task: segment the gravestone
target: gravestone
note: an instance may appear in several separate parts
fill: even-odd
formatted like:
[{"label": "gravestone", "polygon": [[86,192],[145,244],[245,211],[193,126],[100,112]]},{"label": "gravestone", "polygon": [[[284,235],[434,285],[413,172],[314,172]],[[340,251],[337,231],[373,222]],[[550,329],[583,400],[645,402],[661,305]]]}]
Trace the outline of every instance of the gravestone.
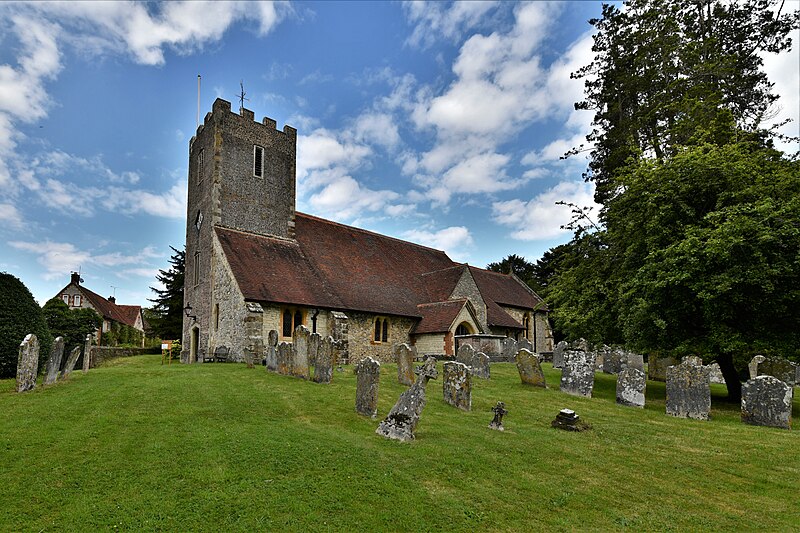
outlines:
[{"label": "gravestone", "polygon": [[468,344],[463,344],[458,350],[456,360],[470,367],[472,375],[484,379],[490,379],[489,357],[485,354],[481,352],[476,352],[472,345]]},{"label": "gravestone", "polygon": [[308,341],[308,362],[309,366],[316,366],[316,359],[318,351],[322,341],[322,336],[315,332],[310,334]]},{"label": "gravestone", "polygon": [[293,344],[281,341],[277,346],[277,372],[282,375],[290,375],[292,371],[292,364],[293,360],[292,349],[292,345]]},{"label": "gravestone", "polygon": [[708,366],[710,373],[710,382],[717,384],[726,384],[725,380],[720,368],[719,364],[715,362]]},{"label": "gravestone", "polygon": [[525,384],[546,388],[546,384],[545,377],[541,368],[539,358],[530,351],[526,349],[520,349],[516,356],[516,364],[521,381]]},{"label": "gravestone", "polygon": [[643,371],[633,368],[625,368],[617,374],[616,393],[616,403],[622,405],[643,408],[645,404],[646,377]]},{"label": "gravestone", "polygon": [[90,369],[91,357],[92,342],[93,338],[91,334],[87,334],[85,340],[83,356],[83,366],[82,370],[84,374]]},{"label": "gravestone", "polygon": [[277,358],[278,332],[275,330],[270,330],[267,341],[266,352],[266,369],[272,371],[277,371],[278,367]]},{"label": "gravestone", "polygon": [[560,391],[573,395],[587,397],[591,397],[594,381],[595,361],[592,353],[576,350],[567,350],[564,355],[564,365],[561,378],[560,387]]},{"label": "gravestone", "polygon": [[318,383],[330,383],[332,379],[334,362],[333,359],[333,337],[327,336],[319,343],[316,358],[316,363],[314,369],[314,381]]},{"label": "gravestone", "polygon": [[300,325],[295,328],[292,343],[292,366],[290,371],[292,376],[298,377],[304,379],[309,379],[309,365],[308,361],[309,343],[310,332],[305,326]]},{"label": "gravestone", "polygon": [[49,385],[56,381],[59,371],[63,356],[65,340],[61,335],[55,338],[46,366],[46,370],[44,380],[44,385]]},{"label": "gravestone", "polygon": [[573,350],[588,352],[591,351],[587,340],[583,338],[579,338],[579,339],[571,343],[570,348]]},{"label": "gravestone", "polygon": [[426,402],[426,394],[425,389],[428,381],[437,377],[436,361],[435,357],[428,357],[422,367],[418,369],[417,379],[411,387],[401,394],[398,400],[389,413],[376,430],[377,433],[389,439],[407,441],[415,439],[415,430]]},{"label": "gravestone", "polygon": [[443,368],[443,397],[445,402],[453,406],[466,411],[471,411],[471,380],[469,367],[462,363],[454,361],[449,361],[444,363]]},{"label": "gravestone", "polygon": [[591,429],[591,425],[585,422],[581,421],[579,416],[572,409],[562,409],[551,423],[551,427],[562,430],[580,432]]},{"label": "gravestone", "polygon": [[60,377],[62,380],[68,377],[71,372],[73,371],[78,359],[81,354],[81,346],[75,346],[71,351],[63,370],[62,371]]},{"label": "gravestone", "polygon": [[688,361],[678,365],[674,365],[667,368],[666,377],[666,413],[672,416],[702,420],[708,420],[711,405],[710,388],[710,373],[708,367],[695,365]]},{"label": "gravestone", "polygon": [[563,368],[564,358],[564,353],[569,347],[568,342],[561,340],[556,346],[553,353],[553,368]]},{"label": "gravestone", "polygon": [[791,430],[792,397],[792,387],[774,376],[762,375],[748,381],[742,385],[741,412],[742,422],[753,425],[775,427]]},{"label": "gravestone", "polygon": [[625,353],[619,349],[613,349],[615,350],[610,350],[604,354],[603,365],[603,372],[607,374],[618,374],[628,365],[625,365]]},{"label": "gravestone", "polygon": [[380,363],[369,357],[360,360],[356,366],[355,370],[357,377],[357,384],[355,406],[356,411],[362,415],[375,418],[377,414],[378,393],[380,376]]},{"label": "gravestone", "polygon": [[625,352],[625,363],[627,368],[634,368],[644,372],[644,364],[643,355],[626,351]]},{"label": "gravestone", "polygon": [[39,362],[39,342],[35,334],[28,334],[20,344],[18,352],[18,362],[16,378],[16,392],[24,392],[35,388]]},{"label": "gravestone", "polygon": [[489,429],[500,431],[505,431],[502,422],[503,418],[508,412],[505,408],[504,402],[498,401],[495,407],[491,409],[494,414],[494,416],[492,420],[488,426]]},{"label": "gravestone", "polygon": [[696,366],[701,366],[703,365],[703,361],[701,357],[692,355],[693,356],[685,356],[681,359],[682,363],[687,363],[692,364]]},{"label": "gravestone", "polygon": [[786,359],[778,357],[768,357],[758,365],[757,371],[759,376],[764,375],[769,375],[775,377],[787,384],[791,387],[795,387],[796,373],[796,367],[794,363]]},{"label": "gravestone", "polygon": [[672,357],[659,357],[653,354],[648,358],[648,379],[655,381],[665,382],[668,368],[677,364],[677,360]]},{"label": "gravestone", "polygon": [[416,351],[417,350],[404,343],[394,346],[397,365],[399,383],[408,386],[412,386],[415,380],[414,367],[413,367],[416,356]]},{"label": "gravestone", "polygon": [[513,361],[516,354],[518,350],[517,345],[517,341],[510,337],[505,337],[502,341],[501,351],[503,360],[510,362]]},{"label": "gravestone", "polygon": [[752,379],[758,376],[758,365],[766,359],[766,357],[762,355],[755,355],[751,360],[748,366],[749,373],[750,379]]}]

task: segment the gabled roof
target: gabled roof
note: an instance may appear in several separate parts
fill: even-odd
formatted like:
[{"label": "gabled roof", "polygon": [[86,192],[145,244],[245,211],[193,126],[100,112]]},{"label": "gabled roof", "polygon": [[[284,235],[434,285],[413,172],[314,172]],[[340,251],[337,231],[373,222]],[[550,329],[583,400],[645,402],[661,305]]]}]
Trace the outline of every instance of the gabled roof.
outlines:
[{"label": "gabled roof", "polygon": [[81,285],[76,283],[69,283],[57,293],[62,294],[69,286],[74,285],[91,304],[94,308],[103,318],[108,319],[134,327],[136,326],[136,318],[141,312],[141,307],[133,305],[118,305],[110,301],[96,293]]},{"label": "gabled roof", "polygon": [[470,266],[470,271],[484,299],[491,300],[498,304],[521,308],[528,308],[547,309],[542,300],[526,285],[513,275],[494,272]]},{"label": "gabled roof", "polygon": [[125,323],[129,325],[134,326],[138,317],[140,316],[142,311],[141,306],[135,305],[123,305],[117,304],[117,307],[120,312],[125,318]]},{"label": "gabled roof", "polygon": [[448,332],[462,309],[467,303],[467,299],[458,299],[439,302],[422,304],[416,306],[422,318],[411,330],[411,334],[435,333]]},{"label": "gabled roof", "polygon": [[[541,302],[510,276],[497,274],[454,262],[442,251],[297,212],[295,216],[295,240],[253,234],[216,226],[214,230],[236,281],[245,300],[280,303],[422,318],[426,329],[433,327],[439,328],[457,305],[459,312],[463,305],[448,301],[465,268],[469,268],[487,304],[490,325],[521,328],[520,324],[499,307],[492,298],[497,295],[505,305],[533,308]],[[513,291],[524,293],[514,297]]]}]

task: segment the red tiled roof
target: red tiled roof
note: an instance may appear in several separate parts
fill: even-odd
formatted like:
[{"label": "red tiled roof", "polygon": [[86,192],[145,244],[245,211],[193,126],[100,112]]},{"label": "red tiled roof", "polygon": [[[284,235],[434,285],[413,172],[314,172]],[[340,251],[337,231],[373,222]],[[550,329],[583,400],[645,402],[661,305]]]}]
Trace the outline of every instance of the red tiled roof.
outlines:
[{"label": "red tiled roof", "polygon": [[141,313],[141,306],[135,305],[123,305],[117,304],[117,307],[122,315],[125,317],[125,323],[133,327],[136,323],[137,318]]},{"label": "red tiled roof", "polygon": [[113,320],[130,326],[135,327],[136,313],[141,311],[141,306],[123,306],[113,303],[96,293],[81,285],[76,285],[85,297],[86,297],[98,313],[104,318]]},{"label": "red tiled roof", "polygon": [[546,307],[541,299],[523,283],[513,276],[490,271],[471,266],[470,271],[481,293],[485,300],[491,300],[499,304],[513,307],[526,308],[534,308],[546,310]]},{"label": "red tiled roof", "polygon": [[411,334],[436,333],[447,332],[466,303],[467,299],[459,299],[433,303],[421,304],[417,307],[422,318],[412,329]]}]

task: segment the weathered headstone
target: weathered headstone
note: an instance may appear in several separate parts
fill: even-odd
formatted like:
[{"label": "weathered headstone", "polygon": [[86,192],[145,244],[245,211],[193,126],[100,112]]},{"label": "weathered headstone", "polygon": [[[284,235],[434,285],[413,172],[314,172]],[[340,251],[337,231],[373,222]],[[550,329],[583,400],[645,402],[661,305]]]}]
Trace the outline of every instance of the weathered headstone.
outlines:
[{"label": "weathered headstone", "polygon": [[622,405],[643,408],[645,404],[646,377],[643,371],[633,368],[625,368],[617,374],[616,395],[616,403]]},{"label": "weathered headstone", "polygon": [[310,334],[308,341],[308,362],[309,366],[316,366],[316,359],[319,348],[322,342],[322,336],[315,332]]},{"label": "weathered headstone", "polygon": [[75,346],[71,351],[63,370],[62,371],[60,377],[62,380],[68,377],[71,372],[73,371],[78,359],[81,354],[81,346]]},{"label": "weathered headstone", "polygon": [[[517,354],[520,349],[526,349],[535,355],[538,355],[534,349],[532,342],[526,338],[521,338],[517,343]],[[510,362],[514,362],[516,357],[516,353],[514,353]]]},{"label": "weathered headstone", "polygon": [[702,366],[703,362],[702,358],[698,356],[691,355],[689,356],[684,356],[681,361],[683,363],[687,363],[692,364],[696,366]]},{"label": "weathered headstone", "polygon": [[651,354],[648,359],[648,379],[655,381],[666,382],[667,368],[668,368],[677,364],[676,358],[670,357],[659,357],[655,354]]},{"label": "weathered headstone", "polygon": [[544,374],[541,368],[539,358],[530,351],[526,349],[520,349],[516,356],[516,364],[520,378],[523,383],[546,388],[546,383]]},{"label": "weathered headstone", "polygon": [[726,384],[725,380],[720,368],[719,364],[715,362],[709,365],[708,365],[710,373],[710,382],[717,384]]},{"label": "weathered headstone", "polygon": [[490,379],[489,357],[485,354],[481,352],[476,352],[472,345],[468,344],[464,344],[459,347],[457,354],[456,360],[470,367],[472,375],[484,379]]},{"label": "weathered headstone", "polygon": [[748,381],[742,385],[741,412],[742,422],[753,425],[775,427],[787,429],[791,429],[792,398],[792,387],[779,379],[768,375],[761,375]]},{"label": "weathered headstone", "polygon": [[588,352],[590,351],[589,344],[587,340],[583,338],[579,338],[571,343],[570,348],[573,350]]},{"label": "weathered headstone", "polygon": [[567,350],[564,355],[564,367],[562,371],[560,386],[561,391],[569,394],[578,396],[591,397],[594,383],[594,376],[595,364],[593,353],[576,350]]},{"label": "weathered headstone", "polygon": [[775,377],[787,384],[791,387],[795,387],[796,372],[797,372],[795,364],[786,359],[778,357],[768,357],[758,365],[758,375],[769,375]]},{"label": "weathered headstone", "polygon": [[46,370],[44,380],[44,385],[49,385],[56,381],[62,360],[64,351],[64,346],[65,342],[63,336],[58,336],[54,340],[46,366]]},{"label": "weathered headstone", "polygon": [[751,360],[748,365],[749,374],[750,380],[758,376],[758,365],[766,359],[766,357],[762,355],[755,355]]},{"label": "weathered headstone", "polygon": [[553,354],[553,368],[563,368],[564,360],[564,352],[570,347],[566,341],[560,341],[555,347]]},{"label": "weathered headstone", "polygon": [[87,334],[84,345],[83,360],[83,366],[82,370],[85,374],[90,369],[91,357],[92,345],[93,337],[91,334]]},{"label": "weathered headstone", "polygon": [[502,422],[503,418],[508,412],[505,408],[504,402],[498,401],[495,407],[491,409],[494,414],[494,416],[492,420],[488,426],[489,429],[500,431],[505,431]]},{"label": "weathered headstone", "polygon": [[278,332],[275,330],[270,330],[267,341],[266,352],[266,369],[272,371],[277,371],[278,367],[277,358]]},{"label": "weathered headstone", "polygon": [[327,336],[320,343],[317,350],[315,370],[314,373],[314,381],[318,383],[331,383],[333,372],[333,339],[331,336]]},{"label": "weathered headstone", "polygon": [[642,354],[633,353],[631,352],[625,351],[625,361],[628,368],[634,368],[644,372],[644,363]]},{"label": "weathered headstone", "polygon": [[380,376],[380,363],[369,357],[360,360],[356,366],[355,370],[357,377],[357,384],[355,406],[356,411],[362,415],[375,418],[377,414],[378,393]]},{"label": "weathered headstone", "polygon": [[403,343],[404,344],[395,345],[394,350],[397,364],[398,378],[399,383],[410,387],[415,381],[414,366],[414,360],[416,357],[416,350],[411,347],[407,344]]},{"label": "weathered headstone", "polygon": [[293,344],[281,341],[277,346],[277,372],[282,375],[290,375],[292,370],[293,357],[292,352],[292,345]]},{"label": "weathered headstone", "polygon": [[462,363],[454,361],[449,361],[444,363],[443,368],[443,397],[445,402],[458,408],[467,411],[471,411],[471,382],[470,369]]},{"label": "weathered headstone", "polygon": [[416,382],[400,396],[398,400],[389,413],[375,431],[386,438],[404,441],[414,440],[415,436],[414,432],[426,402],[425,388],[429,379],[435,379],[438,375],[435,358],[429,357],[418,371],[418,376]]},{"label": "weathered headstone", "polygon": [[551,427],[562,430],[580,432],[591,429],[591,425],[585,422],[581,421],[579,416],[572,409],[562,409],[551,423]]},{"label": "weathered headstone", "polygon": [[20,344],[18,354],[18,362],[16,378],[16,392],[24,392],[35,388],[39,362],[39,342],[35,334],[28,334]]},{"label": "weathered headstone", "polygon": [[603,366],[603,372],[607,374],[619,374],[626,365],[625,364],[626,355],[621,349],[613,349],[604,353]]},{"label": "weathered headstone", "polygon": [[711,405],[710,388],[710,373],[708,367],[695,365],[688,361],[678,365],[674,365],[667,368],[666,377],[666,413],[673,416],[701,420],[708,420]]},{"label": "weathered headstone", "polygon": [[517,345],[517,341],[511,337],[507,337],[502,340],[502,347],[501,347],[503,359],[509,362],[514,361],[514,359],[518,350]]},{"label": "weathered headstone", "polygon": [[304,325],[298,325],[294,331],[292,345],[292,362],[291,375],[304,379],[309,379],[309,368],[308,357],[310,332]]}]

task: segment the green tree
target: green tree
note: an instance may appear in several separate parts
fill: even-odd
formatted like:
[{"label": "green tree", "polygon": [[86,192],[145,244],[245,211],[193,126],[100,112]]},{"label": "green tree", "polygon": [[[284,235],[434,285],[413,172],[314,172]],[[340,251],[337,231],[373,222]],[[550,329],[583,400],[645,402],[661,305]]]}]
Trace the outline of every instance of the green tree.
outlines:
[{"label": "green tree", "polygon": [[68,351],[71,346],[83,345],[86,335],[94,333],[102,323],[102,319],[93,309],[85,308],[72,309],[58,297],[54,297],[46,302],[42,310],[46,321],[51,332],[54,336],[63,336],[65,340],[65,350]]},{"label": "green tree", "polygon": [[535,265],[527,261],[524,257],[512,254],[503,259],[499,262],[494,262],[487,265],[486,269],[495,272],[507,274],[512,273],[525,283],[529,285],[532,289],[537,290],[538,286],[535,279]]},{"label": "green tree", "polygon": [[0,308],[0,378],[10,378],[16,376],[19,345],[28,334],[36,334],[40,344],[40,360],[39,369],[43,370],[52,342],[52,338],[44,318],[41,307],[37,304],[27,287],[16,277],[3,271],[0,275],[0,300],[3,304]]},{"label": "green tree", "polygon": [[157,277],[164,287],[163,289],[150,288],[157,294],[156,298],[150,300],[154,305],[148,315],[149,325],[154,335],[163,339],[180,339],[182,335],[183,313],[183,296],[185,265],[185,251],[171,247],[174,253],[170,258],[170,268],[166,270],[159,270]]}]

